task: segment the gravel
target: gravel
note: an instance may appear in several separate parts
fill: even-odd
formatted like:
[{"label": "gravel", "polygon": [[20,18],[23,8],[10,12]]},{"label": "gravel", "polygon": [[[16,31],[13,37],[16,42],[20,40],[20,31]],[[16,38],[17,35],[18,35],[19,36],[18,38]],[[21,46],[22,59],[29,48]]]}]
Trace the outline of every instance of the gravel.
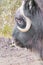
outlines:
[{"label": "gravel", "polygon": [[12,39],[8,38],[0,37],[0,65],[43,65],[43,61],[41,59],[38,53],[36,52],[32,52],[31,50],[24,48],[19,47],[14,44],[12,44]]}]

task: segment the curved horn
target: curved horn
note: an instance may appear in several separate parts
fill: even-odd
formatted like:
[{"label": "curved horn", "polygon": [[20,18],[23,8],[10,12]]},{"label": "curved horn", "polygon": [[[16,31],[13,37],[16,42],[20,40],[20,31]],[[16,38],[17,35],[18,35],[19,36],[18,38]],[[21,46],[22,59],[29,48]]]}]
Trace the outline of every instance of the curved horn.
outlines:
[{"label": "curved horn", "polygon": [[22,32],[26,32],[30,29],[31,25],[31,22],[29,18],[26,22],[26,27],[23,29],[18,26],[16,27]]},{"label": "curved horn", "polygon": [[30,29],[31,25],[31,20],[25,16],[23,11],[24,1],[23,2],[21,8],[20,6],[20,11],[21,15],[23,15],[25,17],[26,21],[26,27],[23,29],[18,26],[16,27],[22,32],[26,32]]}]

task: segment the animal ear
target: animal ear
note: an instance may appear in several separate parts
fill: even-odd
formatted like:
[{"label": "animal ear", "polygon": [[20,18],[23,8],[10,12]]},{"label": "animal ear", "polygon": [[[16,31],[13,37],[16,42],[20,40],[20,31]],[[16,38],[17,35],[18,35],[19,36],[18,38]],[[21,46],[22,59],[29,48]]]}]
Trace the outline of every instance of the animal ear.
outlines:
[{"label": "animal ear", "polygon": [[41,10],[43,11],[43,0],[35,0],[35,1],[38,5]]}]

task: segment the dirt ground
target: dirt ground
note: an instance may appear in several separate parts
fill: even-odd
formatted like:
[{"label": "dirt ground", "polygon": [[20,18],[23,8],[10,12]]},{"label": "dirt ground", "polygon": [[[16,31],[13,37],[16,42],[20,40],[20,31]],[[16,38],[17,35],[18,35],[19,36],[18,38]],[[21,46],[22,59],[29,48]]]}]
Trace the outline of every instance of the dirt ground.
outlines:
[{"label": "dirt ground", "polygon": [[1,37],[0,38],[0,65],[43,65],[43,62],[40,58],[38,53],[31,52],[30,50],[25,48],[21,48],[15,45],[12,45],[11,41],[12,43],[12,39]]}]

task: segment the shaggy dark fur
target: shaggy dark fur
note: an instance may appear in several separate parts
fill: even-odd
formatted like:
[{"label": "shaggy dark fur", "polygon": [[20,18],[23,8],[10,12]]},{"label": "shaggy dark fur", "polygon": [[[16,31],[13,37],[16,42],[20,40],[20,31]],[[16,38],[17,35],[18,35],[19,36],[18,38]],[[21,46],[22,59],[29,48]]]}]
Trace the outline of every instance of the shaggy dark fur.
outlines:
[{"label": "shaggy dark fur", "polygon": [[[30,30],[29,30],[26,32],[22,32],[17,29],[17,25],[18,25],[16,21],[13,32],[13,36],[16,40],[17,41],[21,42],[20,43],[20,45],[22,45],[22,48],[23,46],[28,48],[35,49],[40,53],[40,55],[42,58],[43,60],[43,14],[38,6],[38,4],[33,0],[32,1],[31,5],[32,7],[30,10],[29,7],[30,7],[28,3],[30,2],[30,0],[26,0],[24,6],[24,13],[26,17],[30,18],[32,22]],[[18,12],[17,11],[16,16],[18,16],[18,14],[21,16],[21,14],[22,13]],[[23,25],[21,24],[20,23],[21,27],[21,29]],[[26,24],[22,22],[24,25]],[[15,18],[16,18],[16,17],[15,16]],[[21,18],[22,18],[23,17],[21,17]]]}]

